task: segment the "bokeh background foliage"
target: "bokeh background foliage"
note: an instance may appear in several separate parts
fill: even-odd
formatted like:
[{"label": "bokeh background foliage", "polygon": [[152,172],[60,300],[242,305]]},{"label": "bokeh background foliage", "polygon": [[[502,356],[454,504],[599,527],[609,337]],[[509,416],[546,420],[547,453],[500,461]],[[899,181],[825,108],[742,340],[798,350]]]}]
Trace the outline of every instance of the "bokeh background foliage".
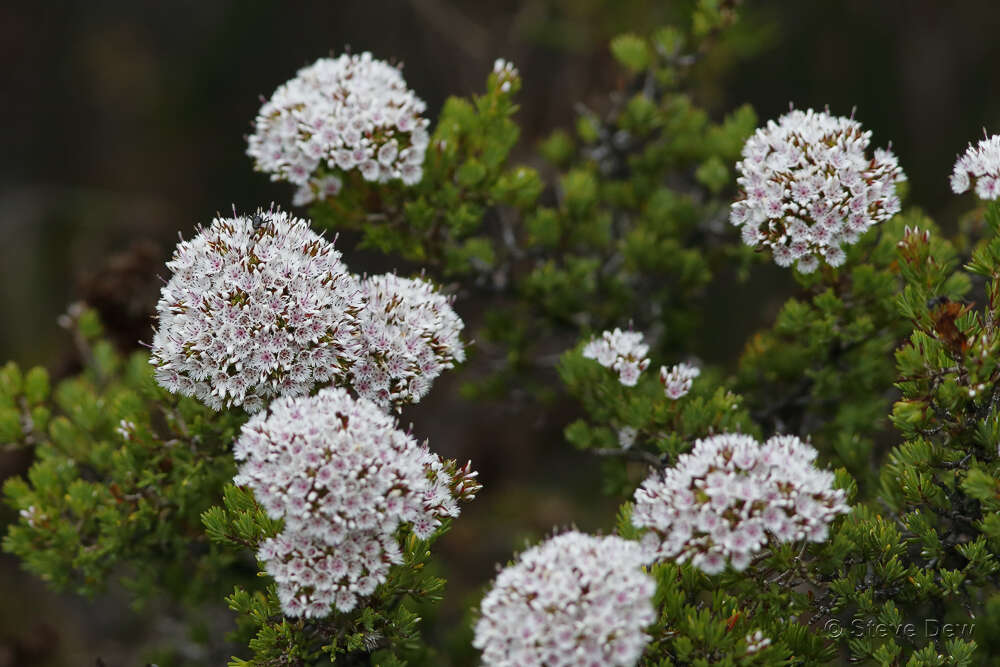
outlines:
[{"label": "bokeh background foliage", "polygon": [[[546,0],[490,3],[413,0],[406,2],[286,3],[5,3],[0,9],[0,47],[8,64],[0,73],[7,100],[0,110],[3,146],[0,171],[0,359],[15,359],[25,368],[42,362],[57,379],[81,368],[81,348],[55,322],[70,301],[83,298],[99,310],[105,331],[124,354],[151,336],[149,317],[178,228],[186,236],[215,211],[289,200],[289,188],[251,170],[243,139],[260,99],[304,64],[347,46],[404,62],[408,84],[429,103],[428,117],[436,120],[448,96],[478,93],[495,56],[515,62],[524,78],[516,118],[521,132],[510,159],[553,177],[560,158],[557,127],[573,133],[580,117],[602,116],[629,94],[633,80],[608,50],[610,39],[621,32],[650,33],[654,27],[688,19],[692,2]],[[1000,99],[983,93],[1000,85],[996,63],[1000,48],[989,32],[1000,18],[1000,7],[986,0],[950,5],[924,0],[910,3],[796,2],[751,3],[741,9],[741,20],[693,69],[687,84],[694,100],[716,123],[747,102],[763,120],[784,112],[789,101],[847,115],[853,106],[880,146],[890,140],[911,181],[907,201],[948,222],[960,203],[947,193],[946,175],[956,152],[1000,116]],[[456,660],[473,659],[467,636],[444,631],[461,622],[498,562],[555,526],[575,524],[585,531],[610,528],[617,502],[592,493],[609,475],[588,456],[566,445],[562,428],[577,415],[576,403],[560,396],[510,396],[454,405],[462,387],[491,376],[486,354],[459,375],[440,379],[426,401],[405,414],[444,456],[473,459],[486,486],[438,545],[432,566],[449,579],[446,601],[425,622],[432,643],[453,643]],[[138,615],[126,609],[133,594],[114,588],[93,600],[53,594],[5,555],[0,573],[7,598],[32,602],[0,609],[0,665],[39,664],[135,664],[159,646],[182,647],[193,660],[218,661],[200,648],[199,639],[233,629],[222,603],[190,632],[181,609],[154,600]],[[772,326],[784,299],[799,288],[770,265],[756,265],[742,284],[725,275],[697,287],[697,324],[674,322],[674,350],[732,370],[750,332]],[[385,271],[396,263],[375,250],[356,249],[362,233],[345,231],[338,242],[356,270]],[[455,307],[477,332],[492,316],[475,298],[459,299]],[[0,458],[4,478],[25,471],[31,454],[14,450]],[[744,394],[756,381],[752,355],[740,370]],[[536,372],[538,386],[558,384],[552,365]],[[64,389],[66,404],[86,402],[71,389]],[[863,460],[850,469],[866,485]],[[785,310],[785,329],[795,329],[795,313]],[[197,582],[226,591],[232,582]],[[829,424],[859,415],[832,415]],[[562,352],[561,341],[541,356]],[[113,565],[95,557],[93,568]],[[876,436],[870,448],[884,452]]]}]

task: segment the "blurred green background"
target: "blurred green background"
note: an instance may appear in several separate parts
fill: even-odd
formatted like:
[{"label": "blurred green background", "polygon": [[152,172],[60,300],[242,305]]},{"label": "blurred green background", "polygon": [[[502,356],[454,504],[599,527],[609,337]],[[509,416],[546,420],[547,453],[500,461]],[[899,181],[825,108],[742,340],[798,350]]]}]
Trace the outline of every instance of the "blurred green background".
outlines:
[{"label": "blurred green background", "polygon": [[[631,0],[383,0],[316,2],[14,2],[0,2],[0,322],[0,359],[44,364],[57,374],[73,368],[72,350],[55,320],[72,300],[84,298],[100,309],[111,332],[124,348],[150,338],[150,314],[177,232],[190,236],[195,223],[208,223],[215,212],[290,201],[291,188],[253,172],[243,143],[261,99],[313,59],[349,48],[404,62],[408,84],[427,101],[432,120],[448,95],[476,93],[497,56],[513,60],[525,78],[519,117],[524,133],[515,160],[535,164],[535,143],[554,128],[571,124],[578,104],[601,110],[609,92],[626,82],[607,54],[607,40],[622,31],[646,32],[683,14],[687,3]],[[1000,4],[992,0],[816,1],[749,2],[724,54],[708,63],[720,76],[697,86],[695,96],[716,117],[747,101],[764,121],[795,105],[856,114],[882,147],[890,141],[911,181],[908,204],[925,208],[948,229],[967,202],[949,195],[947,181],[955,156],[983,131],[1000,132]],[[556,526],[576,525],[585,530],[611,529],[616,504],[597,493],[600,475],[594,462],[570,449],[561,438],[573,406],[546,408],[521,402],[472,406],[457,397],[461,377],[441,378],[426,401],[403,416],[444,455],[473,460],[487,487],[439,545],[441,569],[449,579],[450,596],[429,629],[442,647],[499,561]],[[188,639],[178,611],[167,606],[132,614],[120,590],[93,601],[51,594],[6,556],[0,558],[0,591],[10,603],[0,606],[0,665],[133,665],[156,646],[176,648],[192,664],[219,664],[230,620],[225,611],[210,616],[202,631],[219,637],[207,652]],[[708,361],[731,363],[746,332],[766,324],[789,287],[787,278],[761,267],[761,278],[737,295],[727,288],[711,294],[706,345]],[[351,250],[355,239],[344,235],[337,243],[354,271],[387,269],[387,260]],[[0,477],[22,472],[30,460],[25,453],[0,454]],[[474,320],[478,305],[457,303]]]}]

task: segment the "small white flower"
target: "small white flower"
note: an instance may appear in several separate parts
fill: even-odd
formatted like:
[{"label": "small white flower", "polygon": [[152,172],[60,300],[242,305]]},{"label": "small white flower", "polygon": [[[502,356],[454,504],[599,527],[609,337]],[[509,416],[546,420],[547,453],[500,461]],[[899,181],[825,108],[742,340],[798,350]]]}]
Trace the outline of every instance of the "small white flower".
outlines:
[{"label": "small white flower", "polygon": [[514,83],[519,80],[520,74],[516,67],[510,62],[503,59],[497,59],[494,64],[493,69],[493,74],[495,75],[497,84],[502,92],[506,93],[510,92]]},{"label": "small white flower", "polygon": [[634,445],[638,432],[636,428],[631,426],[623,426],[618,431],[618,441],[622,449],[629,449]]},{"label": "small white flower", "polygon": [[31,505],[25,509],[20,510],[19,515],[30,527],[36,527],[40,522],[45,520],[45,518],[34,505]]},{"label": "small white flower", "polygon": [[591,664],[630,666],[637,663],[649,638],[643,630],[657,618],[650,598],[655,590],[655,581],[641,569],[647,555],[640,544],[617,537],[596,537],[568,531],[522,553],[515,564],[501,571],[481,605],[481,615],[476,625],[473,646],[482,650],[482,664],[494,667],[553,664],[553,656],[564,658],[559,664]]},{"label": "small white flower", "polygon": [[134,434],[136,427],[135,423],[125,419],[121,419],[118,426],[115,430],[119,437],[126,441],[131,440]]},{"label": "small white flower", "polygon": [[957,194],[963,193],[973,186],[978,197],[983,200],[995,200],[1000,198],[1000,135],[995,135],[982,140],[974,147],[970,144],[969,148],[956,162],[950,182],[952,190]]},{"label": "small white flower", "polygon": [[762,631],[758,630],[756,632],[747,634],[745,640],[747,644],[746,654],[752,654],[762,650],[771,644],[771,640],[763,635]]},{"label": "small white flower", "polygon": [[681,363],[674,366],[668,370],[665,366],[660,368],[660,381],[664,388],[665,395],[672,400],[676,400],[687,394],[690,390],[693,384],[693,380],[700,375],[700,369],[691,365],[685,363]]},{"label": "small white flower", "polygon": [[624,331],[617,329],[603,332],[601,338],[594,338],[584,346],[582,353],[585,358],[593,359],[605,367],[617,371],[619,375],[619,381],[626,386],[634,386],[637,382],[640,375],[648,366],[651,361],[644,356],[648,353],[648,346],[643,341],[642,332]]}]

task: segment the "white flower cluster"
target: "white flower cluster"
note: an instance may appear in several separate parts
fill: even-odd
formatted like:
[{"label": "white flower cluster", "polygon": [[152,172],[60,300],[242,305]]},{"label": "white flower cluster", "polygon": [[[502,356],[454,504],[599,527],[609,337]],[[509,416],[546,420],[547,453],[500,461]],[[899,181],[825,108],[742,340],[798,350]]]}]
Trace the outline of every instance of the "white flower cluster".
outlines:
[{"label": "white flower cluster", "polygon": [[995,200],[1000,198],[1000,135],[995,135],[982,140],[974,147],[970,144],[969,148],[956,162],[950,181],[952,190],[957,194],[965,192],[974,184],[975,193],[981,200]]},{"label": "white flower cluster", "polygon": [[135,423],[129,420],[121,419],[118,425],[115,429],[115,433],[124,441],[131,441],[135,435],[136,427]]},{"label": "white flower cluster", "polygon": [[169,391],[196,397],[216,410],[239,405],[253,414],[274,397],[302,395],[327,384],[350,384],[357,394],[385,406],[419,402],[438,375],[466,358],[460,335],[464,325],[447,298],[428,281],[385,274],[361,280],[351,274],[332,245],[310,230],[307,222],[272,209],[250,217],[219,218],[189,241],[180,243],[167,266],[174,272],[157,305],[159,323],[153,339],[151,361],[157,381]]},{"label": "white flower cluster", "polygon": [[233,454],[242,463],[233,482],[249,487],[272,519],[284,519],[284,532],[262,544],[258,556],[277,583],[283,609],[288,616],[325,616],[331,604],[346,612],[355,606],[357,597],[368,595],[385,579],[390,565],[402,562],[394,534],[405,523],[421,539],[431,536],[443,517],[456,517],[459,512],[452,487],[453,481],[439,458],[398,428],[391,417],[367,399],[354,400],[343,388],[326,388],[311,397],[282,397],[272,402],[267,413],[259,413],[244,425]]},{"label": "white flower cluster", "polygon": [[749,654],[757,653],[767,647],[772,643],[770,638],[764,636],[762,630],[758,630],[753,633],[748,633],[745,639],[747,646],[746,653]]},{"label": "white flower cluster", "polygon": [[664,388],[665,395],[672,400],[676,400],[687,394],[690,390],[693,384],[693,380],[700,375],[700,369],[687,363],[681,363],[672,367],[668,370],[665,366],[661,366],[660,373],[660,381]]},{"label": "white flower cluster", "polygon": [[403,562],[400,550],[394,539],[372,532],[354,534],[340,544],[332,545],[287,530],[272,538],[268,538],[260,546],[256,557],[265,564],[265,570],[277,582],[277,592],[283,613],[290,617],[324,618],[331,613],[331,605],[343,613],[355,608],[359,597],[370,595],[386,578],[390,565]]},{"label": "white flower cluster", "polygon": [[305,206],[318,199],[325,199],[335,197],[339,194],[342,189],[343,185],[342,179],[336,175],[328,174],[328,175],[311,179],[309,183],[297,189],[292,198],[292,204],[295,206]]},{"label": "white flower cluster", "polygon": [[19,516],[31,527],[36,527],[36,525],[41,524],[45,519],[44,515],[32,504],[25,509],[19,510]]},{"label": "white flower cluster", "polygon": [[769,538],[779,542],[806,540],[818,542],[826,539],[830,522],[838,515],[849,511],[843,491],[833,488],[833,473],[815,468],[816,450],[796,437],[788,435],[774,436],[761,446],[751,435],[723,434],[695,442],[692,452],[679,456],[676,466],[648,478],[636,492],[632,522],[636,527],[652,529],[659,538],[657,557],[688,561],[710,575],[722,571],[728,561],[735,570],[743,570]]},{"label": "white flower cluster", "polygon": [[641,570],[645,554],[639,544],[616,537],[596,537],[568,531],[522,553],[517,563],[503,570],[482,602],[481,616],[476,625],[473,646],[482,650],[483,663],[490,666],[521,667],[525,665],[546,665],[550,667],[577,665],[635,665],[650,637],[642,631],[656,619],[651,597],[655,589],[654,579]]},{"label": "white flower cluster", "polygon": [[776,264],[786,267],[797,261],[797,270],[803,273],[815,271],[822,257],[832,266],[840,266],[845,260],[842,244],[852,244],[870,227],[891,217],[900,210],[900,202],[895,192],[895,183],[906,179],[891,150],[876,149],[872,158],[865,154],[872,134],[851,118],[838,117],[811,110],[793,110],[755,132],[744,145],[741,161],[736,164],[743,197],[732,204],[730,221],[741,228],[743,241],[749,245],[770,247]]},{"label": "white flower cluster", "polygon": [[583,349],[582,353],[585,358],[594,359],[603,366],[618,372],[621,384],[628,386],[635,386],[641,373],[648,367],[650,360],[645,357],[649,348],[643,341],[643,336],[641,332],[628,331],[624,332],[617,328],[613,331],[603,331],[601,338],[592,339]]},{"label": "white flower cluster", "polygon": [[357,312],[364,306],[360,286],[341,261],[341,253],[309,228],[308,223],[280,211],[265,211],[251,217],[218,218],[189,241],[181,241],[167,266],[173,273],[157,305],[159,325],[153,339],[151,361],[157,381],[169,391],[198,398],[215,409],[241,405],[249,412],[259,411],[272,396],[307,394],[313,387],[342,377],[358,351]]},{"label": "white flower cluster", "polygon": [[254,134],[249,136],[247,154],[254,159],[257,170],[272,173],[272,180],[286,180],[300,187],[295,198],[300,205],[339,192],[341,180],[324,175],[325,169],[344,173],[356,168],[366,181],[385,182],[398,178],[408,185],[419,182],[429,137],[427,130],[428,120],[422,117],[426,105],[407,86],[398,68],[376,59],[368,52],[357,55],[342,55],[337,58],[323,58],[300,70],[295,77],[278,88],[257,114]]},{"label": "white flower cluster", "polygon": [[617,435],[619,444],[622,449],[629,449],[634,445],[638,435],[638,431],[635,427],[626,425],[618,429]]},{"label": "white flower cluster", "polygon": [[506,93],[511,91],[513,85],[519,77],[519,73],[512,63],[503,59],[498,59],[494,62],[493,73],[496,77],[497,84],[502,92]]},{"label": "white flower cluster", "polygon": [[351,372],[352,384],[359,396],[368,398],[381,405],[417,402],[425,395],[436,377],[465,358],[464,348],[460,337],[464,324],[451,306],[451,300],[437,291],[433,284],[425,280],[402,278],[392,273],[368,277],[361,282],[367,305],[360,316],[360,330],[362,338],[362,352]]}]

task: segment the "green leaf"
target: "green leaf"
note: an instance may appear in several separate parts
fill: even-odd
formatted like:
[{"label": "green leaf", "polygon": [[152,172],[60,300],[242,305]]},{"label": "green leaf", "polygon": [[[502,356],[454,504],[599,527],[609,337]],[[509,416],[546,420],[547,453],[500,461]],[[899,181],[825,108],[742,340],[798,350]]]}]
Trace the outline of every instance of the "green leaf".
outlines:
[{"label": "green leaf", "polygon": [[19,441],[23,435],[21,423],[21,414],[16,408],[0,406],[0,444],[11,443]]},{"label": "green leaf", "polygon": [[557,129],[551,133],[548,137],[539,144],[539,150],[543,158],[549,162],[556,165],[561,166],[567,163],[572,156],[574,149],[573,141],[569,134],[563,129]]},{"label": "green leaf", "polygon": [[456,179],[459,185],[466,188],[474,186],[485,178],[486,174],[486,168],[474,158],[470,158],[456,171]]},{"label": "green leaf", "polygon": [[25,396],[30,404],[38,404],[43,402],[48,399],[50,392],[50,384],[48,372],[44,367],[34,367],[29,371],[25,377],[24,388]]},{"label": "green leaf", "polygon": [[645,40],[633,34],[624,34],[616,37],[611,41],[611,51],[617,61],[634,72],[638,72],[648,67],[650,60],[650,50]]},{"label": "green leaf", "polygon": [[718,193],[728,184],[730,177],[729,172],[722,160],[715,156],[713,156],[701,164],[696,171],[695,175],[698,181],[704,185],[714,194]]}]

